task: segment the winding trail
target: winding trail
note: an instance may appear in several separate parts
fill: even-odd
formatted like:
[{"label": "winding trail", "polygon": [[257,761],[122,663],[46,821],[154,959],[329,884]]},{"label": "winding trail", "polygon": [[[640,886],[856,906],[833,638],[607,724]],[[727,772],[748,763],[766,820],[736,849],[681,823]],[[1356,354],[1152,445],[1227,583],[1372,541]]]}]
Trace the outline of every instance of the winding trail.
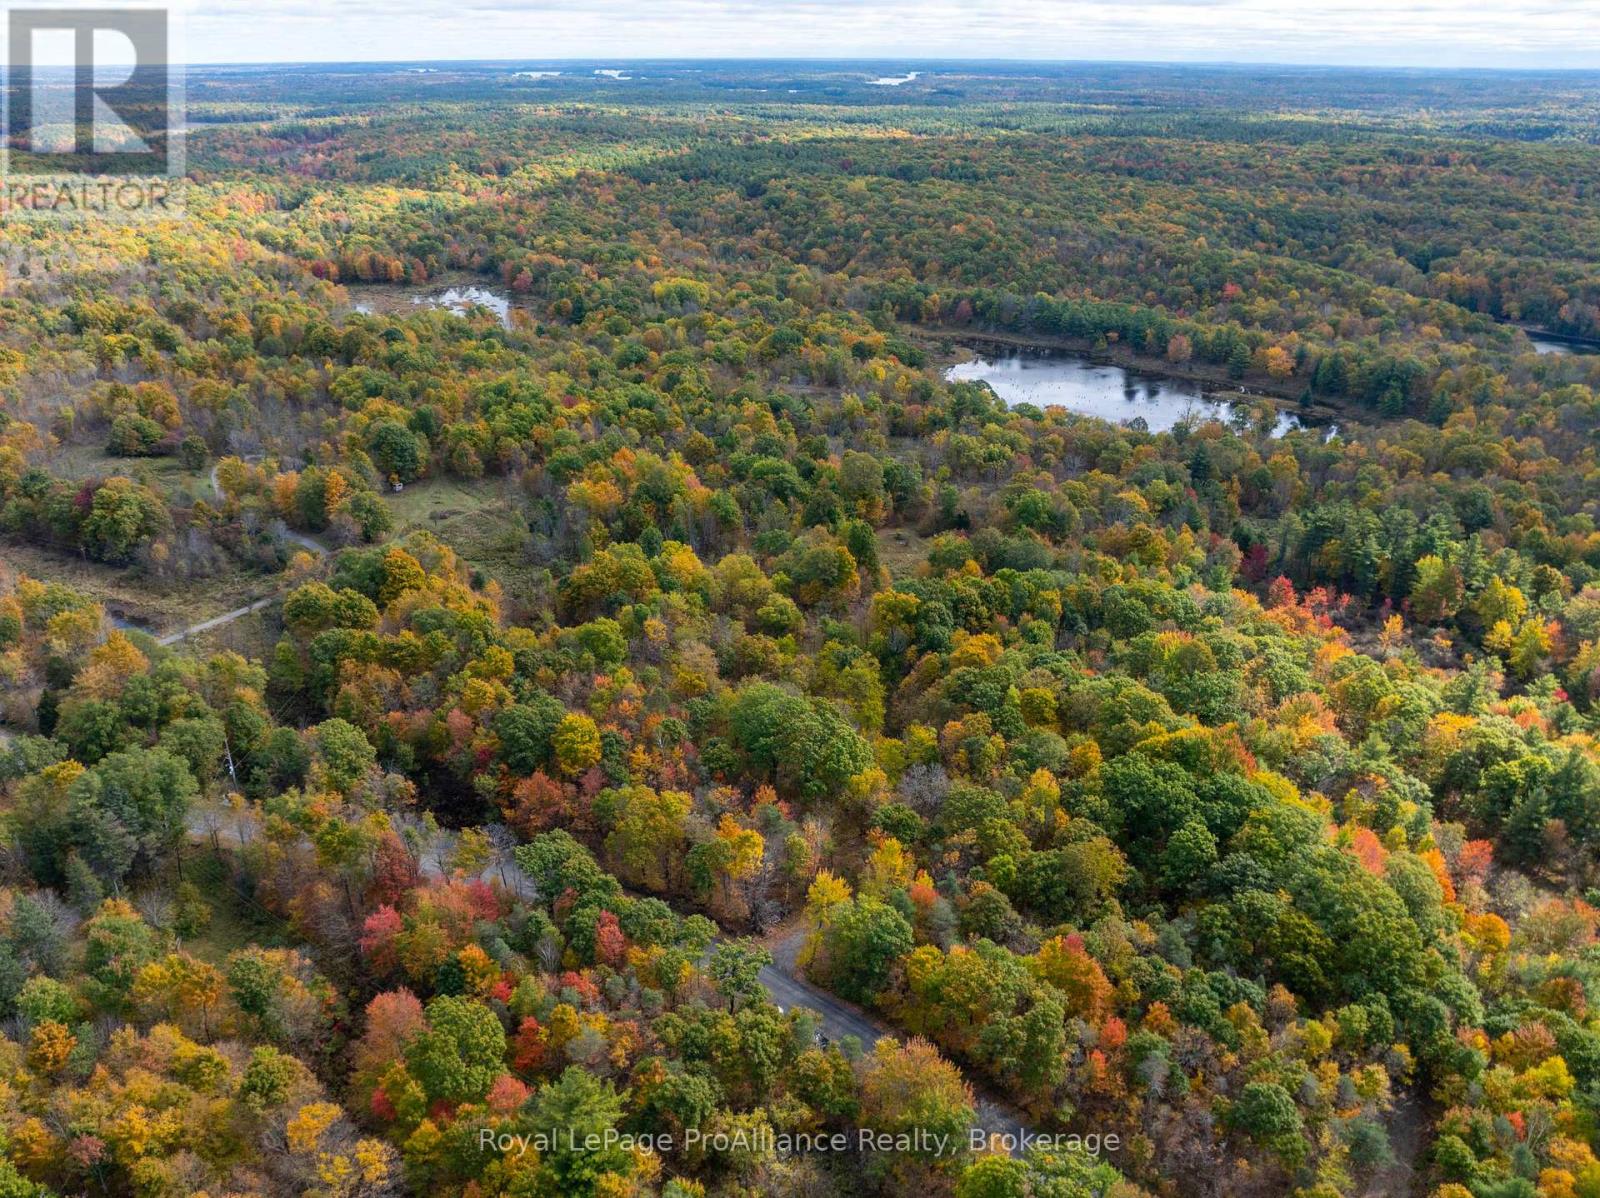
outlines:
[{"label": "winding trail", "polygon": [[[761,969],[757,979],[781,1011],[801,1007],[817,1015],[819,1032],[833,1042],[852,1038],[868,1051],[882,1039],[904,1040],[903,1033],[857,1007],[812,984],[801,975],[797,965],[798,952],[805,933],[803,927],[793,926],[768,943],[774,961]],[[973,1087],[977,1122],[990,1136],[1003,1136],[1015,1156],[1034,1129],[1020,1112],[997,1096],[984,1092],[968,1078]],[[269,606],[280,599],[282,591],[156,639],[160,645],[170,646],[192,636],[218,628]],[[203,812],[191,812],[187,824],[190,835],[210,840],[215,848],[225,841],[237,848],[247,841],[236,820],[230,825]],[[524,900],[537,898],[535,886],[514,860],[501,859],[484,868],[478,880],[498,880]],[[419,854],[418,866],[421,876],[438,882],[450,876],[442,864],[450,850],[436,841]],[[285,535],[319,557],[326,556],[329,550],[309,537],[290,530]],[[216,463],[209,473],[212,488],[219,501],[223,496]]]},{"label": "winding trail", "polygon": [[[280,599],[286,588],[280,587],[268,596],[170,633],[155,638],[159,645],[170,646],[189,638],[227,625],[243,617],[265,609]],[[320,558],[328,555],[328,548],[306,535],[285,527],[284,536]],[[219,464],[213,464],[209,474],[210,485],[218,501],[225,499],[218,476]],[[121,628],[138,628],[138,624],[113,616],[112,623]]]},{"label": "winding trail", "polygon": [[[329,552],[327,548],[307,535],[299,533],[286,527],[284,533],[284,537],[300,545],[318,557],[326,556]],[[211,468],[209,478],[213,493],[219,501],[225,500],[218,476],[220,463],[214,463]],[[240,459],[248,462],[250,459]]]}]

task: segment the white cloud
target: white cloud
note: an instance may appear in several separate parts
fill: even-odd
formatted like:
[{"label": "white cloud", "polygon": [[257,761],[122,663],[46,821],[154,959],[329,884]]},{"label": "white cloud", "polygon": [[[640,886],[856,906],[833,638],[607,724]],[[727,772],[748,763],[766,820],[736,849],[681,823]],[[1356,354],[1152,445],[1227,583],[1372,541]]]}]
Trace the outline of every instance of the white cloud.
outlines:
[{"label": "white cloud", "polygon": [[309,61],[670,57],[811,57],[1192,60],[1484,67],[1600,67],[1600,0],[1554,4],[1547,0],[1483,0],[1475,7],[1451,0],[1138,0],[1095,4],[1082,0],[1010,0],[1004,4],[947,0],[494,0],[280,0],[268,8],[252,0],[190,0],[188,34],[191,61]]}]

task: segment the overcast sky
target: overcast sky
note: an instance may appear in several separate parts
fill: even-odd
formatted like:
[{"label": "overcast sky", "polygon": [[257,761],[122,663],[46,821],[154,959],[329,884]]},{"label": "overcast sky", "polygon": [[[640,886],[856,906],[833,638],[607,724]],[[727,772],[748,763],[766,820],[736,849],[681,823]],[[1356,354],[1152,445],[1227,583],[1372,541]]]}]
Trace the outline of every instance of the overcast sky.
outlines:
[{"label": "overcast sky", "polygon": [[1600,67],[1600,0],[1142,0],[1101,4],[1072,0],[600,0],[188,0],[186,60],[199,63],[309,61],[675,57],[798,57],[1096,59],[1498,67]]}]

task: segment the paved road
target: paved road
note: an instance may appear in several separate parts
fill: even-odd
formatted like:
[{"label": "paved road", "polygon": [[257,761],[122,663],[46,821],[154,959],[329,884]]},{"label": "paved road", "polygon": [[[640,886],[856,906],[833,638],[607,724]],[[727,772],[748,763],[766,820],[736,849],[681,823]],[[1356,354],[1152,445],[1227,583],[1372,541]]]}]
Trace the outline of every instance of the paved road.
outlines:
[{"label": "paved road", "polygon": [[[869,1051],[881,1038],[906,1039],[903,1033],[865,1011],[812,984],[801,975],[797,963],[798,952],[806,936],[806,928],[795,925],[766,943],[775,961],[760,971],[758,979],[781,1010],[800,1006],[817,1014],[821,1033],[834,1043],[853,1036]],[[1024,1135],[1035,1131],[1021,1112],[997,1097],[984,1091],[968,1076],[968,1083],[973,1086],[977,1123],[990,1135],[1006,1136],[1008,1144],[1021,1145]]]},{"label": "paved road", "polygon": [[819,1029],[830,1041],[839,1042],[849,1037],[859,1040],[864,1048],[870,1049],[883,1036],[893,1034],[858,1010],[847,1005],[809,983],[784,972],[774,964],[760,970],[759,980],[777,1005],[784,1010],[799,1007],[810,1009],[819,1016]]},{"label": "paved road", "polygon": [[[902,1034],[804,980],[784,972],[775,965],[760,970],[759,980],[776,1004],[784,1010],[802,1006],[818,1015],[821,1033],[834,1043],[853,1036],[868,1050],[882,1038],[904,1039]],[[1034,1131],[1018,1111],[997,1099],[982,1093],[974,1085],[974,1097],[977,1122],[988,1134],[1005,1136],[1009,1145],[1021,1145],[1024,1135]]]}]

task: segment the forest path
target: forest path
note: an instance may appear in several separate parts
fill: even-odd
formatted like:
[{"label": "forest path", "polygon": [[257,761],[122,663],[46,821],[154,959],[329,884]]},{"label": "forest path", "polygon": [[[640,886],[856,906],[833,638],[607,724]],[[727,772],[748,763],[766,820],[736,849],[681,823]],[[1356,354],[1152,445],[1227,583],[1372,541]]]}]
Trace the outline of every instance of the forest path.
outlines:
[{"label": "forest path", "polygon": [[[157,637],[157,643],[163,646],[171,646],[191,637],[222,627],[236,620],[264,609],[280,599],[285,588],[280,587],[270,595],[216,616],[164,635]],[[284,533],[286,537],[319,557],[325,557],[330,550],[308,536],[286,528]],[[220,500],[224,498],[218,475],[218,464],[213,464],[209,475],[211,486],[216,497]]]}]

